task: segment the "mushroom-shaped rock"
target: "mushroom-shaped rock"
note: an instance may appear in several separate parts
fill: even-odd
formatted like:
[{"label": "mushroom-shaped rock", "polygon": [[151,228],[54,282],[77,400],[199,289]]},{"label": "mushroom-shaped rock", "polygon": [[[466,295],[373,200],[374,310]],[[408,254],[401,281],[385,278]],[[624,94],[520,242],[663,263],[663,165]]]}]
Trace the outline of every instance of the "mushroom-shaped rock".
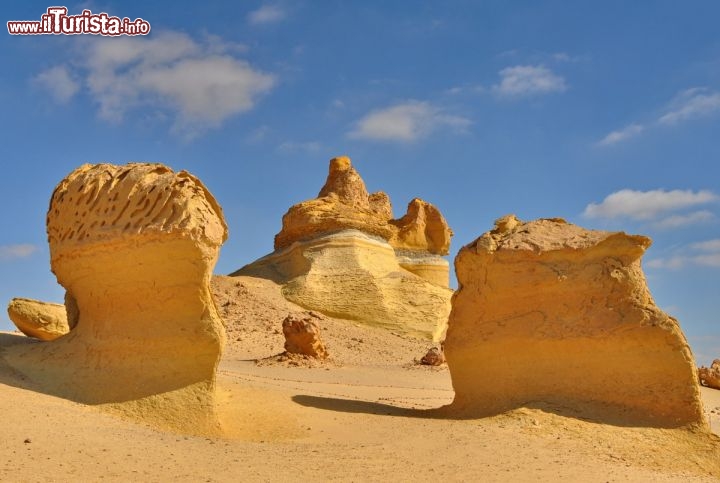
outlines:
[{"label": "mushroom-shaped rock", "polygon": [[60,182],[52,196],[46,219],[52,270],[67,292],[66,303],[69,313],[77,317],[77,325],[66,337],[29,349],[22,347],[6,356],[12,364],[56,394],[85,403],[114,403],[161,395],[163,402],[153,402],[148,406],[164,408],[160,412],[173,424],[182,425],[194,419],[199,424],[215,424],[212,410],[215,373],[225,338],[224,328],[210,293],[209,281],[227,230],[220,206],[200,181],[185,171],[175,172],[160,164],[132,163],[122,166],[108,164],[82,165]]},{"label": "mushroom-shaped rock", "polygon": [[705,424],[693,356],[677,321],[657,308],[648,290],[641,267],[641,256],[651,243],[649,238],[610,232],[587,230],[559,219],[543,219],[525,223],[511,216],[499,220],[494,229],[461,249],[455,261],[459,289],[454,296],[445,345],[445,352],[456,396],[449,410],[472,415],[493,414],[525,405],[537,404],[563,408],[591,417],[666,427]]},{"label": "mushroom-shaped rock", "polygon": [[9,304],[7,309],[9,317],[19,330],[26,335],[40,340],[47,341],[56,339],[68,333],[71,328],[68,323],[65,305],[45,302],[31,299],[19,298],[13,298]]}]

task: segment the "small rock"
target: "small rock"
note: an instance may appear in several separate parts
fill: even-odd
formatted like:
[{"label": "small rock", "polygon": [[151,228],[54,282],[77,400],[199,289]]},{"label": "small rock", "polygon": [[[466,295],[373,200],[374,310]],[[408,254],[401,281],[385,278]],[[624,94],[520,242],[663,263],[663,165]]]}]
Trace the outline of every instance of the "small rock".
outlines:
[{"label": "small rock", "polygon": [[282,322],[283,333],[285,337],[285,350],[289,353],[300,354],[319,359],[325,359],[329,356],[327,350],[320,336],[320,328],[314,319],[318,317],[309,311],[302,314],[289,314]]},{"label": "small rock", "polygon": [[421,358],[421,362],[423,365],[438,366],[445,362],[445,357],[443,351],[439,348],[433,347]]}]

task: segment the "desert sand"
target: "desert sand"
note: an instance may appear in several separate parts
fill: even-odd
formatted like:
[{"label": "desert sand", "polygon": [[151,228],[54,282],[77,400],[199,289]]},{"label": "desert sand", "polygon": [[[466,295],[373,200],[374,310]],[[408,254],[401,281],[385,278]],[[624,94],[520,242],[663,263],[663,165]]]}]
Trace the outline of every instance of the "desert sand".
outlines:
[{"label": "desert sand", "polygon": [[[454,419],[435,409],[452,402],[453,392],[447,367],[431,368],[416,363],[432,342],[349,321],[325,317],[319,324],[331,358],[325,362],[277,357],[283,351],[282,318],[306,310],[285,300],[274,281],[249,277],[213,277],[212,289],[220,312],[227,324],[228,344],[220,364],[218,376],[218,411],[226,435],[181,434],[109,412],[102,406],[85,405],[45,394],[0,360],[0,410],[3,414],[0,481],[415,481],[422,478],[445,481],[718,481],[720,477],[720,437],[690,430],[624,426],[583,419],[553,407],[522,408],[487,418]],[[704,406],[714,433],[720,435],[720,391],[702,387]],[[18,333],[0,333],[0,355],[10,347],[22,344],[45,344]]]}]

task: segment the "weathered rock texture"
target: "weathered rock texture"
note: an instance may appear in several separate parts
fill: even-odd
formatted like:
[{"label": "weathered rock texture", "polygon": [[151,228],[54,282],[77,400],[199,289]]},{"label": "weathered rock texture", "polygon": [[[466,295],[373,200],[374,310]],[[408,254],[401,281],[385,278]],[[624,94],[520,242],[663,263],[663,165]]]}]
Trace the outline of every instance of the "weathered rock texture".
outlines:
[{"label": "weathered rock texture", "polygon": [[7,309],[9,317],[20,331],[26,335],[35,338],[46,341],[53,340],[69,332],[70,328],[68,322],[65,305],[39,301],[31,299],[19,298],[13,298],[9,304]]},{"label": "weathered rock texture", "polygon": [[392,208],[389,197],[383,192],[369,194],[361,177],[353,167],[348,157],[338,157],[331,160],[328,177],[317,198],[299,203],[290,208],[283,218],[281,231],[275,236],[275,249],[279,250],[288,247],[298,241],[305,241],[327,234],[353,229],[384,240],[400,252],[403,267],[441,286],[448,286],[448,264],[441,256],[448,254],[452,233],[440,211],[433,205],[417,198],[409,203],[406,215],[397,220],[392,219]]},{"label": "weathered rock texture", "polygon": [[705,425],[693,356],[676,320],[657,308],[647,288],[641,265],[641,256],[651,243],[649,238],[609,232],[587,230],[558,219],[545,219],[523,223],[512,215],[497,221],[495,228],[460,250],[455,263],[460,288],[454,296],[445,349],[456,397],[450,409],[460,413],[475,415],[493,414],[521,406],[538,404],[569,409],[593,418],[620,418],[624,421],[668,427],[692,424]]},{"label": "weathered rock texture", "polygon": [[709,368],[703,366],[699,368],[699,379],[703,385],[716,389],[720,389],[720,359],[715,359]]},{"label": "weathered rock texture", "polygon": [[432,347],[427,352],[420,360],[421,364],[426,365],[435,366],[439,366],[445,363],[445,357],[442,348]]},{"label": "weathered rock texture", "polygon": [[317,321],[320,318],[312,312],[307,312],[303,314],[290,314],[282,321],[282,328],[285,339],[284,349],[289,353],[305,355],[319,359],[325,359],[329,356],[327,350],[320,336],[320,328]]},{"label": "weathered rock texture", "polygon": [[66,303],[71,320],[76,319],[78,324],[67,336],[40,346],[6,355],[9,362],[56,394],[85,403],[114,403],[156,397],[147,404],[171,422],[181,426],[194,420],[199,424],[214,424],[212,408],[215,373],[225,338],[223,326],[209,291],[210,276],[227,231],[221,208],[199,180],[185,171],[175,173],[163,165],[133,163],[123,166],[104,164],[81,166],[59,183],[52,196],[47,217],[47,227],[52,270],[67,292]]},{"label": "weathered rock texture", "polygon": [[283,217],[282,230],[276,235],[274,252],[232,274],[266,277],[284,284],[283,293],[287,299],[306,308],[319,311],[333,317],[345,318],[420,336],[439,338],[444,331],[449,311],[448,263],[441,255],[447,254],[452,233],[438,209],[430,204],[418,199],[411,201],[406,215],[398,220],[392,220],[392,210],[388,196],[383,193],[368,194],[364,183],[346,156],[331,159],[328,178],[317,198],[294,205]]}]

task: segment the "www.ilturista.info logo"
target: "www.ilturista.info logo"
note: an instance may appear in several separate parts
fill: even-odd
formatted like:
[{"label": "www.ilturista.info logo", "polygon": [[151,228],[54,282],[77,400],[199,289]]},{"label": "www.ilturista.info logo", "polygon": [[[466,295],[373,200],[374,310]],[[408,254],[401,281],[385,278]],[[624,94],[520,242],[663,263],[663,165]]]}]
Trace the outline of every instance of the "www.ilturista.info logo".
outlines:
[{"label": "www.ilturista.info logo", "polygon": [[109,36],[132,35],[147,35],[151,28],[150,23],[139,17],[133,21],[128,18],[121,18],[114,16],[110,16],[106,13],[93,14],[90,10],[84,9],[80,15],[67,15],[67,7],[49,7],[46,13],[42,15],[40,21],[7,21],[8,32],[12,35],[66,35],[87,34]]}]

